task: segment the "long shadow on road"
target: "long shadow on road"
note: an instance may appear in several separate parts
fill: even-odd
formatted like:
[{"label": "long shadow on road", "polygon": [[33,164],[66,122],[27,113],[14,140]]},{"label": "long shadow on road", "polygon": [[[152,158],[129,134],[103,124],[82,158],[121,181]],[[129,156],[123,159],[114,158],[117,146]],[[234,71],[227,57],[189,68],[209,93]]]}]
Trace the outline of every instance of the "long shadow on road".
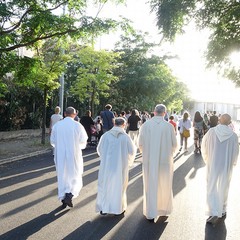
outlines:
[{"label": "long shadow on road", "polygon": [[0,236],[0,239],[3,240],[23,239],[28,239],[28,237],[39,231],[41,229],[49,224],[50,224],[67,213],[69,210],[69,209],[62,211],[61,212],[61,207],[59,207],[49,213],[41,215],[36,218],[9,231]]},{"label": "long shadow on road", "polygon": [[196,155],[192,154],[189,158],[174,171],[173,182],[173,195],[175,196],[180,192],[186,187],[186,182],[185,178],[189,172],[193,169],[193,171],[190,176],[190,178],[194,178],[198,170],[199,169],[205,166],[205,164],[202,159],[202,156],[200,155]]},{"label": "long shadow on road", "polygon": [[87,221],[87,222],[64,238],[64,240],[68,240],[79,239],[84,240],[91,239],[98,240],[103,239],[106,234],[123,219],[123,216],[117,216],[109,215],[104,217],[98,216],[95,220],[91,221]]}]

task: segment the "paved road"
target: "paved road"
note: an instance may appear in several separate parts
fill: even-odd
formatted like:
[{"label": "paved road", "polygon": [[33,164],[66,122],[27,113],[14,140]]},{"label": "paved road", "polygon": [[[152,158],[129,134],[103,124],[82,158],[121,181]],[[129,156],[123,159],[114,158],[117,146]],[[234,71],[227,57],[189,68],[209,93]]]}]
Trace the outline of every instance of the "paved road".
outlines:
[{"label": "paved road", "polygon": [[226,239],[233,240],[240,240],[240,218],[239,169],[238,165],[234,170],[229,199],[229,206],[227,219],[214,228],[205,224],[206,215],[204,215],[205,203],[205,166],[200,155],[195,155],[190,151],[186,154],[179,154],[175,159],[174,181],[173,185],[174,199],[174,210],[165,223],[158,222],[154,224],[147,222],[142,213],[142,174],[141,157],[137,158],[134,165],[130,171],[130,180],[128,190],[128,207],[125,217],[101,216],[95,212],[95,203],[97,187],[97,178],[99,163],[99,159],[94,149],[84,150],[84,173],[83,180],[84,186],[79,197],[74,200],[74,208],[63,210],[59,209],[60,203],[57,199],[56,176],[52,157],[50,153],[5,164],[0,166],[1,187],[0,206],[0,228],[1,234],[0,239],[8,239],[12,240],[19,239],[63,239],[67,240],[74,239],[90,239],[95,240],[99,239],[134,240],[148,239],[179,240],[222,240]]}]

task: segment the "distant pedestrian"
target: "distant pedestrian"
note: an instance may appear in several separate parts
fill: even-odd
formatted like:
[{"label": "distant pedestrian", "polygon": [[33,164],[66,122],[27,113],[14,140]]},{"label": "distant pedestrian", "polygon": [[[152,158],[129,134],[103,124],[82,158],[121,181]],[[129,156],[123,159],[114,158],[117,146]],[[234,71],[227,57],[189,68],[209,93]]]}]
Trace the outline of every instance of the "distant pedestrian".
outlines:
[{"label": "distant pedestrian", "polygon": [[100,113],[101,119],[102,119],[103,127],[103,133],[104,133],[108,131],[113,127],[114,123],[114,119],[115,117],[113,112],[111,111],[112,107],[110,104],[108,104],[105,106],[105,110]]},{"label": "distant pedestrian", "polygon": [[177,111],[173,111],[172,117],[173,115],[174,118],[174,122],[177,123],[178,123],[178,116],[176,112]]},{"label": "distant pedestrian", "polygon": [[65,208],[66,206],[73,207],[72,200],[73,197],[77,197],[82,187],[83,162],[82,153],[82,149],[86,148],[87,138],[87,134],[83,126],[78,122],[73,120],[76,114],[76,110],[72,107],[68,107],[65,112],[66,116],[63,120],[54,125],[51,136],[51,145],[55,148],[54,153],[54,161],[56,166],[58,186],[58,197],[62,202],[62,207]]},{"label": "distant pedestrian", "polygon": [[179,120],[179,124],[178,126],[180,134],[180,143],[181,147],[180,147],[179,151],[181,151],[183,146],[183,141],[184,143],[184,151],[187,152],[188,150],[188,139],[190,136],[191,121],[190,121],[188,112],[186,112],[182,115],[184,116]]},{"label": "distant pedestrian", "polygon": [[177,145],[176,137],[174,129],[170,123],[164,120],[164,116],[166,113],[166,107],[162,104],[158,104],[155,108],[154,117],[147,121],[141,126],[139,136],[139,148],[142,153],[143,163],[143,183],[144,188],[143,209],[143,213],[150,222],[154,222],[154,219],[159,216],[166,218],[172,211],[173,194],[172,191],[173,169],[173,155]]},{"label": "distant pedestrian", "polygon": [[209,117],[211,118],[209,119],[210,127],[211,128],[217,126],[219,119],[217,115],[216,116],[216,111],[213,111],[213,115]]},{"label": "distant pedestrian", "polygon": [[91,143],[92,129],[95,125],[95,124],[91,116],[91,111],[89,110],[87,110],[85,114],[85,115],[80,118],[80,123],[82,124],[86,131],[87,132],[88,138],[87,142],[90,143]]},{"label": "distant pedestrian", "polygon": [[138,110],[134,109],[131,112],[131,114],[128,119],[128,133],[130,136],[132,140],[135,145],[136,146],[137,146],[137,142],[139,131],[140,126],[141,122],[141,118],[140,118]]},{"label": "distant pedestrian", "polygon": [[78,115],[79,111],[78,113],[78,110],[76,110],[76,115],[74,119],[74,120],[79,122],[80,120],[79,116]]},{"label": "distant pedestrian", "polygon": [[202,139],[205,133],[206,131],[207,133],[207,127],[202,117],[200,112],[198,111],[196,111],[194,117],[193,123],[194,133],[194,144],[195,148],[194,153],[198,153],[198,151],[201,155],[201,147]]},{"label": "distant pedestrian", "polygon": [[238,139],[237,134],[232,131],[228,126],[231,121],[231,117],[227,114],[222,114],[219,121],[221,123],[215,127],[209,129],[203,138],[202,145],[202,155],[207,167],[207,209],[206,214],[210,217],[207,219],[207,223],[216,224],[220,218],[225,219],[226,215],[228,194],[231,178],[233,166],[237,162],[239,150]]},{"label": "distant pedestrian", "polygon": [[128,172],[129,166],[133,163],[136,152],[136,148],[130,138],[125,131],[124,128],[126,124],[126,119],[119,117],[115,119],[115,124],[113,128],[104,134],[103,134],[97,147],[97,151],[100,157],[100,165],[98,177],[98,191],[97,196],[96,211],[103,215],[107,214],[114,214],[118,215],[124,213],[127,207],[127,198],[126,193],[128,182]]},{"label": "distant pedestrian", "polygon": [[51,116],[49,130],[49,134],[51,134],[53,126],[59,121],[63,119],[63,116],[59,113],[61,112],[61,108],[58,106],[56,106],[55,109],[55,113]]},{"label": "distant pedestrian", "polygon": [[169,123],[173,125],[176,135],[177,133],[177,124],[174,120],[174,116],[172,114],[169,118]]}]

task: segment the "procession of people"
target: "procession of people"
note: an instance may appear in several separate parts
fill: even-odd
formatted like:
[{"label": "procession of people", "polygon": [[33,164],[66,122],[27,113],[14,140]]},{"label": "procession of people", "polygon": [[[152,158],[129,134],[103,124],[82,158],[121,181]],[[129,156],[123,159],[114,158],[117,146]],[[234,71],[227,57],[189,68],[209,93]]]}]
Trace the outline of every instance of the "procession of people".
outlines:
[{"label": "procession of people", "polygon": [[[97,139],[96,150],[100,158],[100,164],[98,176],[96,211],[103,215],[111,214],[116,215],[123,215],[127,209],[127,199],[128,173],[137,153],[142,155],[143,177],[143,213],[148,221],[154,222],[160,217],[164,222],[173,210],[173,195],[172,191],[174,155],[178,152],[184,154],[189,152],[189,139],[193,138],[194,148],[193,154],[201,154],[206,166],[207,179],[206,184],[207,194],[206,199],[207,203],[206,210],[207,218],[206,222],[214,225],[221,219],[226,219],[228,193],[233,167],[237,162],[239,150],[238,138],[232,127],[231,115],[223,114],[216,118],[216,111],[211,116],[207,113],[203,115],[197,110],[192,118],[186,110],[180,118],[175,111],[166,119],[167,109],[164,104],[157,104],[151,114],[132,109],[131,114],[122,111],[120,115],[113,114],[111,105],[107,104],[102,112],[93,120],[89,109],[79,121],[74,121],[77,111],[72,107],[67,108],[63,119],[58,116],[58,121],[51,125],[51,143],[54,148],[54,160],[57,172],[58,190],[58,197],[62,204],[62,208],[73,207],[72,199],[78,196],[82,187],[83,162],[82,149],[87,147],[92,137],[92,125],[101,132],[101,136]],[[57,115],[60,112],[57,106]]]}]

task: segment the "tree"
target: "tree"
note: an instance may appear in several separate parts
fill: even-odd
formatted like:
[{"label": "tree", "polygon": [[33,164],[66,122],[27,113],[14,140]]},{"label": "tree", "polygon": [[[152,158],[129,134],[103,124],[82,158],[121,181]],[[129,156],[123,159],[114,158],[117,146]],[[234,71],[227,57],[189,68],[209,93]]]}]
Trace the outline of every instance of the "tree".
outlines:
[{"label": "tree", "polygon": [[183,27],[188,24],[190,20],[194,20],[200,29],[207,28],[211,30],[208,47],[206,55],[209,67],[218,66],[221,70],[224,66],[227,71],[225,74],[239,85],[240,85],[240,79],[239,68],[233,67],[231,63],[230,57],[233,52],[240,50],[240,5],[239,1],[233,0],[186,0],[152,0],[151,3],[152,11],[156,13],[157,17],[157,24],[164,38],[173,42],[177,34],[183,33]]},{"label": "tree", "polygon": [[[60,37],[67,34],[71,36],[82,37],[91,33],[97,33],[107,30],[116,24],[116,22],[110,19],[102,20],[97,17],[86,16],[85,14],[89,1],[85,0],[54,0],[42,1],[32,0],[28,1],[22,0],[11,0],[7,1],[1,1],[0,6],[0,53],[12,51],[20,47],[26,47],[35,45],[41,40],[43,40],[55,37]],[[103,1],[99,0],[94,2],[100,4],[100,10],[103,6],[107,1]],[[63,8],[67,10],[63,15]],[[122,2],[121,0],[114,2]]]},{"label": "tree", "polygon": [[[33,49],[41,45],[41,41],[53,38],[69,37],[76,40],[88,40],[112,29],[122,25],[125,26],[125,21],[121,22],[110,19],[101,19],[97,16],[107,1],[112,1],[110,0],[98,0],[93,3],[99,5],[99,12],[94,16],[88,16],[85,14],[88,6],[91,1],[83,0],[48,0],[44,1],[32,0],[27,1],[23,0],[9,0],[0,2],[0,68],[0,86],[5,87],[2,81],[5,74],[14,71],[15,65],[15,61],[19,58],[18,49],[22,47]],[[125,0],[113,0],[117,3],[123,2]],[[5,93],[1,88],[0,95]],[[63,9],[66,9],[65,14],[63,14]]]},{"label": "tree", "polygon": [[169,107],[172,103],[177,103],[175,108],[180,110],[182,105],[181,104],[186,92],[184,88],[179,89],[178,84],[169,67],[165,64],[164,60],[166,56],[161,57],[153,55],[149,56],[149,54],[155,45],[151,43],[147,43],[145,40],[146,35],[141,33],[135,33],[128,36],[121,36],[121,40],[117,45],[117,51],[122,52],[119,67],[115,72],[119,79],[115,84],[111,94],[111,103],[119,108],[118,110],[128,110],[134,108],[148,111],[152,111],[155,105],[160,102],[165,104]]},{"label": "tree", "polygon": [[81,101],[87,100],[89,104],[90,109],[94,115],[94,105],[99,104],[99,100],[101,96],[107,97],[109,94],[108,92],[110,88],[112,83],[117,80],[117,77],[113,75],[113,70],[118,67],[117,62],[118,57],[119,59],[119,53],[109,52],[102,50],[99,51],[95,50],[91,47],[86,46],[81,48],[75,55],[75,61],[78,61],[80,63],[77,71],[77,77],[70,90],[70,92],[76,96],[78,96]]}]

